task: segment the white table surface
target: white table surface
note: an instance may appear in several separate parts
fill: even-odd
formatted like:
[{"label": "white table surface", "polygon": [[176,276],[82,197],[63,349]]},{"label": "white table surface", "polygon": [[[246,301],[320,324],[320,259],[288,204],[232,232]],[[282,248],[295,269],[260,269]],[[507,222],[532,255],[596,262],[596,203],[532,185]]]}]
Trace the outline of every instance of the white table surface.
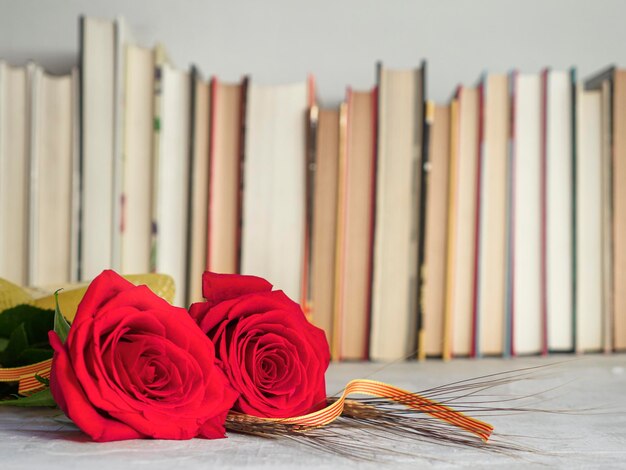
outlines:
[{"label": "white table surface", "polygon": [[357,461],[315,451],[296,443],[231,434],[227,439],[216,440],[164,441],[137,440],[111,443],[92,443],[74,426],[54,418],[60,412],[48,409],[20,409],[0,407],[0,470],[37,469],[146,469],[265,468],[280,469],[303,468],[344,468],[357,466],[363,468],[421,468],[428,465],[437,468],[456,468],[460,467],[521,469],[543,464],[543,468],[626,468],[626,355],[590,355],[540,358],[457,360],[446,363],[436,360],[419,363],[411,362],[388,365],[361,363],[333,364],[327,374],[329,394],[338,391],[352,378],[373,378],[415,391],[475,376],[561,361],[559,365],[537,371],[537,377],[502,386],[491,392],[502,398],[540,393],[523,403],[553,410],[569,410],[565,413],[524,413],[511,416],[494,416],[487,420],[496,427],[496,434],[518,436],[507,437],[508,441],[537,449],[532,453],[510,452],[505,456],[479,450],[443,446],[416,441],[404,441],[389,443],[409,455],[379,456],[379,462]]}]

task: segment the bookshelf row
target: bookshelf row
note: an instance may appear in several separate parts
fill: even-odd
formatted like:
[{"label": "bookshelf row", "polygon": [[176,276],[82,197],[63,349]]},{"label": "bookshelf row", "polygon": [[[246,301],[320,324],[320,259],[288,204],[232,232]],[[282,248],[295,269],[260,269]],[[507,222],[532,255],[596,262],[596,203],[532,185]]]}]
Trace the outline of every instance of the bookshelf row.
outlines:
[{"label": "bookshelf row", "polygon": [[313,77],[290,85],[261,85],[248,76],[233,84],[206,77],[196,68],[177,70],[161,45],[149,48],[138,45],[124,20],[81,17],[79,24],[80,51],[76,69],[64,76],[51,76],[35,63],[14,67],[0,61],[0,276],[21,285],[51,286],[91,279],[108,267],[125,274],[160,272],[173,276],[177,287],[175,304],[185,306],[201,298],[201,275],[204,270],[260,275],[300,303],[313,322],[326,331],[335,360],[499,356],[624,350],[626,341],[626,142],[626,72],[612,67],[584,81],[574,69],[484,74],[474,86],[460,85],[447,104],[428,101],[426,61],[414,69],[398,70],[377,64],[375,85],[369,90],[347,89],[345,102],[336,107],[319,107]]}]

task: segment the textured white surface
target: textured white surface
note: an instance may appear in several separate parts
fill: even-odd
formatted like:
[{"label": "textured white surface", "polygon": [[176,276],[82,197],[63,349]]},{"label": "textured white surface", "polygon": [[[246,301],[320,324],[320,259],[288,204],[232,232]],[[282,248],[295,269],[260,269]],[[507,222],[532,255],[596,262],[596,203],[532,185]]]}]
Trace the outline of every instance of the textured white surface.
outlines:
[{"label": "textured white surface", "polygon": [[[489,418],[499,435],[518,435],[506,439],[537,449],[534,454],[519,453],[501,456],[482,451],[439,446],[417,442],[396,443],[395,447],[417,457],[402,456],[383,460],[389,468],[412,468],[430,466],[437,468],[456,468],[460,467],[521,469],[542,464],[547,468],[623,468],[626,463],[626,355],[589,356],[571,361],[569,355],[553,359],[529,358],[510,360],[488,359],[478,361],[458,360],[448,363],[433,361],[422,363],[405,363],[388,366],[371,377],[414,390],[422,389],[470,377],[564,360],[569,361],[542,371],[534,380],[520,381],[497,389],[497,396],[504,398],[540,392],[534,405],[555,410],[570,410],[572,413],[550,414],[529,413]],[[20,409],[0,408],[0,456],[2,469],[93,469],[144,468],[148,469],[263,468],[344,468],[358,466],[364,468],[379,468],[381,463],[357,462],[311,450],[294,443],[271,441],[233,434],[227,439],[208,441],[197,439],[189,441],[130,441],[100,444],[89,442],[83,434],[72,426],[54,419],[59,414],[57,410]],[[333,364],[328,374],[328,393],[338,391],[350,378],[365,377],[380,369],[380,364]]]}]

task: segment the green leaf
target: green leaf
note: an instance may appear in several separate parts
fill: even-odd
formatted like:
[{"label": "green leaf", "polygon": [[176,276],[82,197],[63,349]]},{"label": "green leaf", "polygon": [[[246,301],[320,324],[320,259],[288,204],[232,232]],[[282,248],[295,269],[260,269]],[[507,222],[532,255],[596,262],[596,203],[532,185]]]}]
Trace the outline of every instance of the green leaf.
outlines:
[{"label": "green leaf", "polygon": [[28,365],[37,363],[53,357],[53,353],[52,349],[48,348],[37,348],[29,347],[25,349],[18,355],[16,363],[20,365]]},{"label": "green leaf", "polygon": [[67,321],[63,316],[60,310],[58,300],[58,292],[62,289],[58,289],[54,294],[55,300],[54,330],[59,337],[62,343],[66,343],[65,342],[69,333],[70,325]]},{"label": "green leaf", "polygon": [[16,367],[20,365],[19,360],[20,355],[24,350],[28,348],[28,339],[24,325],[25,324],[21,324],[16,328],[14,329],[9,338],[8,344],[4,351],[0,355],[0,362],[3,367]]},{"label": "green leaf", "polygon": [[5,310],[0,313],[0,337],[8,339],[13,331],[21,324],[24,324],[30,343],[48,343],[48,331],[53,328],[54,316],[54,311],[41,309],[33,306],[24,304]]},{"label": "green leaf", "polygon": [[8,400],[0,400],[0,406],[32,407],[51,407],[56,406],[56,404],[49,388],[25,397],[21,397]]},{"label": "green leaf", "polygon": [[9,342],[8,338],[6,338],[0,337],[0,353],[5,350],[9,343]]},{"label": "green leaf", "polygon": [[37,374],[35,374],[35,379],[42,384],[48,387],[50,386],[50,379],[43,377]]}]

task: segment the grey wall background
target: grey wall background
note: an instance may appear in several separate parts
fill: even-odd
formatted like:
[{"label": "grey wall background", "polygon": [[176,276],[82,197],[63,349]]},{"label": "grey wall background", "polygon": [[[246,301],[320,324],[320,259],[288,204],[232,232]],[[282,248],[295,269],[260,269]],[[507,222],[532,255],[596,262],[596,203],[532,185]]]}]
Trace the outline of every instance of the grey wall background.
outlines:
[{"label": "grey wall background", "polygon": [[575,64],[582,78],[610,63],[626,64],[626,1],[620,0],[348,0],[35,0],[0,0],[0,57],[17,66],[32,58],[52,72],[64,73],[77,61],[77,18],[79,14],[109,17],[124,15],[138,42],[147,46],[159,41],[164,43],[174,63],[181,68],[195,62],[206,75],[216,74],[225,80],[234,80],[249,72],[255,81],[263,83],[280,83],[303,80],[309,72],[316,75],[321,104],[332,105],[342,100],[347,84],[357,88],[371,87],[374,82],[374,64],[378,59],[393,67],[414,67],[423,57],[429,60],[429,98],[446,101],[458,83],[474,84],[482,71],[506,72],[515,67],[527,72],[539,71],[542,67],[565,68]]}]

